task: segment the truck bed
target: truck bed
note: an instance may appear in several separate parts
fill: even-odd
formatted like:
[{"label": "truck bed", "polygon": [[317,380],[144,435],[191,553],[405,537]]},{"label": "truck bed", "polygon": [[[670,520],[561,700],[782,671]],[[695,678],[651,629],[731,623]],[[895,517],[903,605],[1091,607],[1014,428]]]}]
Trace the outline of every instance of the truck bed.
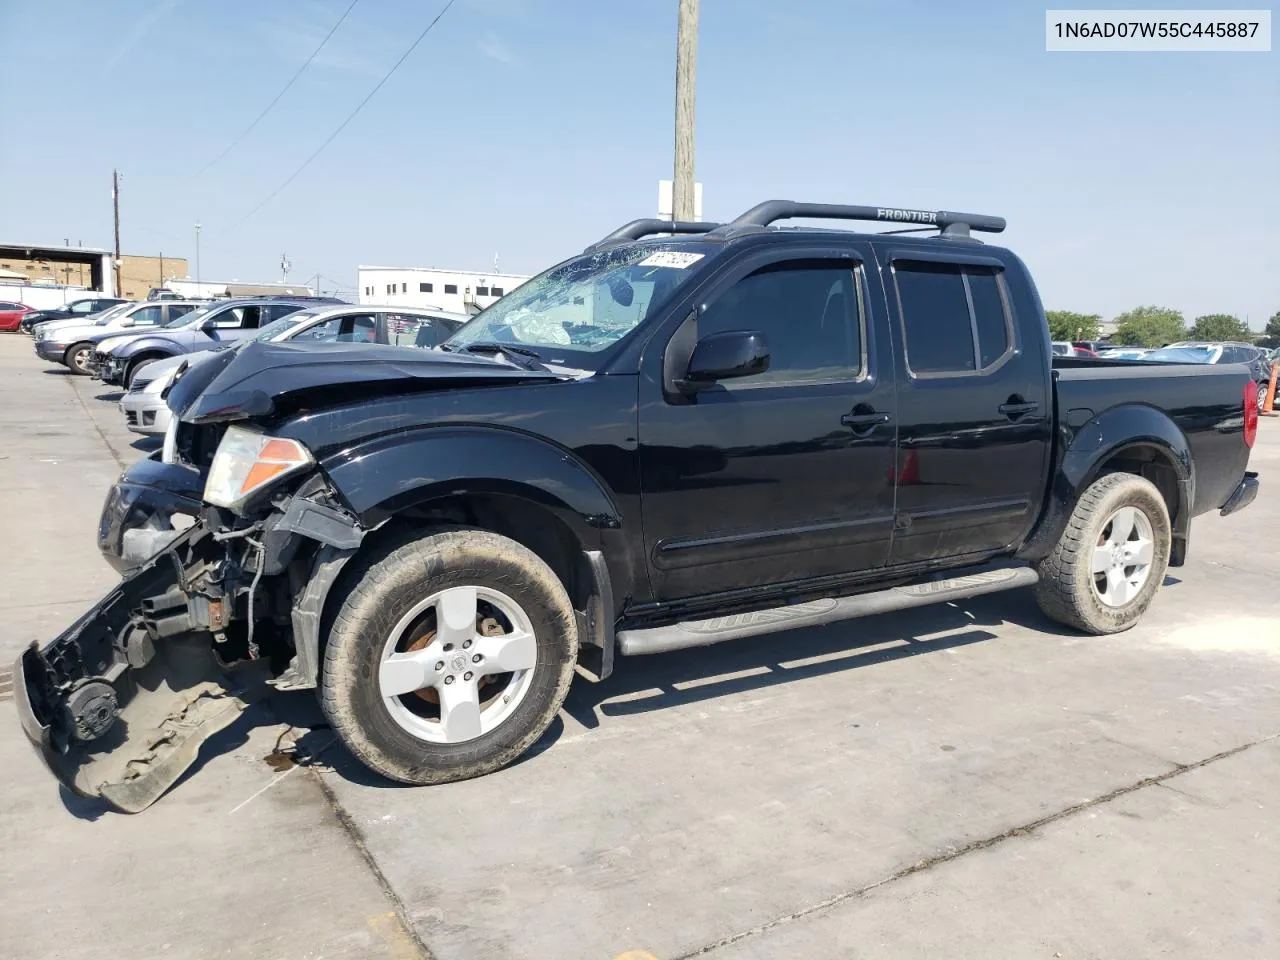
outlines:
[{"label": "truck bed", "polygon": [[[1154,407],[1165,412],[1184,437],[1188,468],[1195,464],[1193,515],[1217,509],[1229,498],[1247,464],[1249,448],[1239,440],[1243,429],[1245,391],[1254,387],[1247,366],[1187,364],[1084,358],[1053,358],[1052,371],[1059,420],[1073,438],[1085,429],[1097,429],[1097,444],[1102,444],[1117,430],[1123,429],[1127,437],[1140,440],[1144,436],[1143,407]],[[1224,380],[1233,386],[1224,390]]]}]

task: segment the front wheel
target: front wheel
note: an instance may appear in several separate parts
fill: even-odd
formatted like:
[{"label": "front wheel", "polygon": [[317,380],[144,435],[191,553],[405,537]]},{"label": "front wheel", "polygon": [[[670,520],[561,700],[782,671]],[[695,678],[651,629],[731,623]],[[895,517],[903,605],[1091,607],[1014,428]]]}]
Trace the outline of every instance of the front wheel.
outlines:
[{"label": "front wheel", "polygon": [[94,346],[90,343],[84,342],[75,344],[68,348],[64,356],[64,363],[73,374],[83,376],[90,375],[89,363]]},{"label": "front wheel", "polygon": [[556,575],[539,557],[513,540],[482,530],[453,530],[423,536],[369,556],[345,578],[351,588],[329,633],[320,692],[324,712],[351,752],[368,767],[393,780],[413,784],[439,783],[479,776],[504,767],[525,752],[548,728],[567,695],[577,657],[577,625],[568,595]]},{"label": "front wheel", "polygon": [[1054,620],[1087,633],[1098,635],[1129,630],[1143,615],[1164,578],[1170,552],[1171,528],[1167,506],[1159,491],[1148,480],[1132,474],[1112,473],[1098,479],[1082,493],[1064,532],[1050,554],[1038,564],[1040,579],[1035,592],[1042,611]]}]

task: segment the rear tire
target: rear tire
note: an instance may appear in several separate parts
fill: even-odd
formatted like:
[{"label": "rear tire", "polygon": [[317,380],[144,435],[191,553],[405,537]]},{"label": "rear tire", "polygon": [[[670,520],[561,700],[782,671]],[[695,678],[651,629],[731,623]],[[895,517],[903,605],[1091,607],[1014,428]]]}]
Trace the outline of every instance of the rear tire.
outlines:
[{"label": "rear tire", "polygon": [[1143,615],[1164,578],[1170,553],[1171,527],[1167,506],[1159,491],[1147,479],[1127,473],[1112,473],[1099,478],[1082,493],[1064,532],[1050,554],[1037,565],[1040,578],[1035,594],[1042,611],[1055,621],[1092,635],[1103,635],[1130,629]]},{"label": "rear tire", "polygon": [[488,531],[468,529],[440,532],[393,544],[362,559],[343,579],[350,589],[329,632],[320,687],[322,709],[345,744],[361,762],[387,778],[409,784],[434,784],[480,776],[511,764],[543,735],[561,707],[573,678],[578,642],[576,620],[569,597],[556,575],[538,556],[516,542]]},{"label": "rear tire", "polygon": [[87,376],[91,374],[88,366],[88,362],[92,355],[93,344],[88,342],[75,343],[64,353],[64,362],[73,375]]}]

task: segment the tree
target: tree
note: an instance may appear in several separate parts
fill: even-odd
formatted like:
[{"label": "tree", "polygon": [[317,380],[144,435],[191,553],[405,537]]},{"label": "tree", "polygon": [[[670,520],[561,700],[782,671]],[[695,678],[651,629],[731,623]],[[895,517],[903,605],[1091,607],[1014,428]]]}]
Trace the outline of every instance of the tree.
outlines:
[{"label": "tree", "polygon": [[1258,345],[1272,348],[1280,346],[1280,311],[1276,311],[1267,322],[1264,331],[1264,336],[1257,341]]},{"label": "tree", "polygon": [[1092,340],[1097,338],[1101,317],[1097,315],[1090,315],[1066,311],[1046,311],[1051,338],[1055,341],[1067,341]]},{"label": "tree", "polygon": [[1111,341],[1118,344],[1152,347],[1159,347],[1186,337],[1185,321],[1181,312],[1172,309],[1154,306],[1141,306],[1116,317],[1117,330]]},{"label": "tree", "polygon": [[1192,339],[1211,341],[1229,340],[1251,342],[1252,334],[1244,323],[1234,316],[1223,314],[1212,314],[1196,317],[1190,333]]}]

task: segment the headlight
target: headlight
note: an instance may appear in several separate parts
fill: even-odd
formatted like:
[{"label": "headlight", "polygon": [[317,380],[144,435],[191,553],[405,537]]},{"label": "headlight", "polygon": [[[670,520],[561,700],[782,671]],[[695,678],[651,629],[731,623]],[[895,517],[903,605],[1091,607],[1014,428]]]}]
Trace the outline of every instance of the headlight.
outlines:
[{"label": "headlight", "polygon": [[226,430],[213,459],[204,491],[205,502],[235,510],[257,491],[285,476],[315,462],[307,448],[295,440],[270,436],[248,427],[232,426]]}]

